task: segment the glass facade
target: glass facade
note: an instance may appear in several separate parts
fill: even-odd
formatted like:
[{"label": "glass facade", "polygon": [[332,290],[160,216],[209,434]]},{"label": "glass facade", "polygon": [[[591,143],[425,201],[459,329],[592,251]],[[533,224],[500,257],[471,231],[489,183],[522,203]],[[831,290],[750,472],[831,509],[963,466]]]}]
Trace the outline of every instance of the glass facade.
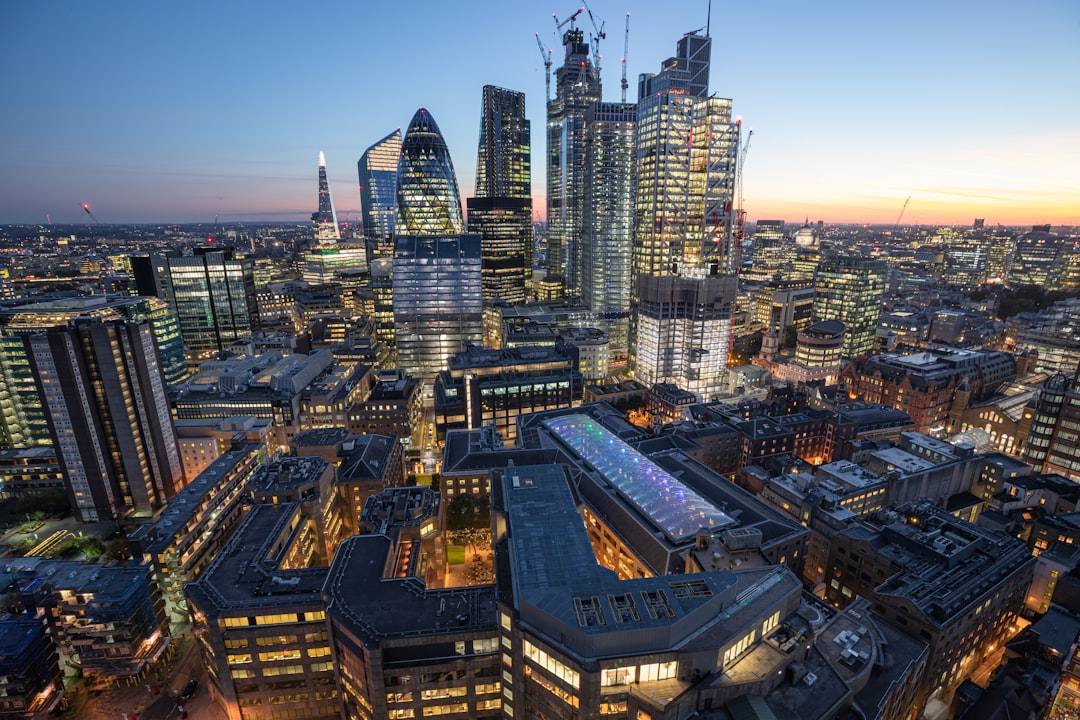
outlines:
[{"label": "glass facade", "polygon": [[396,200],[397,170],[401,155],[402,141],[400,130],[397,129],[367,149],[358,162],[358,176],[361,199],[363,233],[365,237],[377,241],[382,240],[394,234],[394,207]]},{"label": "glass facade", "polygon": [[563,34],[565,62],[556,72],[556,97],[548,103],[547,122],[547,148],[548,154],[547,179],[548,261],[547,274],[550,279],[562,278],[570,294],[580,293],[580,243],[585,202],[585,175],[587,164],[587,114],[601,99],[601,86],[599,74],[592,64],[589,48],[580,29],[572,28]]},{"label": "glass facade", "polygon": [[461,234],[464,229],[459,189],[448,149],[436,123],[428,111],[421,107],[414,116],[403,141],[397,176],[395,229],[397,234],[411,236],[441,236]]},{"label": "glass facade", "polygon": [[455,235],[447,237],[424,237],[398,236],[393,264],[393,307],[398,363],[408,374],[432,378],[445,366],[447,357],[461,350],[465,341],[482,342],[483,301],[481,290],[481,239],[475,235]]},{"label": "glass facade", "polygon": [[587,201],[585,205],[581,249],[581,296],[583,304],[595,313],[599,325],[609,336],[611,353],[618,358],[625,357],[628,350],[628,330],[630,307],[631,268],[630,263],[633,235],[635,164],[635,135],[637,108],[634,104],[598,103],[590,113],[587,128],[587,158],[585,180]]},{"label": "glass facade", "polygon": [[738,257],[732,231],[732,206],[740,125],[731,121],[731,100],[708,96],[707,83],[711,38],[688,34],[678,42],[676,57],[666,60],[659,75],[643,75],[639,83],[636,148],[637,177],[631,295],[630,362],[638,379],[644,383],[671,382],[708,400],[718,396],[725,389],[727,358],[730,350]]},{"label": "glass facade", "polygon": [[315,242],[319,244],[335,242],[340,239],[340,233],[329,187],[326,170],[326,162],[324,153],[320,150],[318,160],[318,211],[313,217],[313,229]]},{"label": "glass facade", "polygon": [[468,232],[481,235],[482,240],[483,298],[488,301],[499,298],[512,303],[525,302],[526,290],[532,274],[531,134],[529,121],[525,117],[525,99],[523,93],[487,85],[483,88],[483,102],[476,174],[476,197],[468,199]]},{"label": "glass facade", "polygon": [[166,293],[177,315],[183,339],[189,353],[199,354],[224,350],[235,341],[251,334],[258,326],[258,313],[251,259],[235,258],[231,250],[207,250],[201,248],[192,256],[166,258],[164,268]]},{"label": "glass facade", "polygon": [[872,353],[877,320],[881,313],[881,303],[885,288],[886,265],[880,260],[829,253],[823,257],[814,274],[816,292],[813,309],[813,321],[837,320],[844,324],[846,332],[842,351],[843,357],[850,358]]}]

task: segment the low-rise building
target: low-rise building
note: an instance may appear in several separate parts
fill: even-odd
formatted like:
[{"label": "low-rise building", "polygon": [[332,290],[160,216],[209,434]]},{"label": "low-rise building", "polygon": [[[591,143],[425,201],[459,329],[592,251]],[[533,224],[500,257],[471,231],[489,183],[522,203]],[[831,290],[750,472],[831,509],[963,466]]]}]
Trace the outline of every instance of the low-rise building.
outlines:
[{"label": "low-rise building", "polygon": [[269,720],[282,717],[301,717],[316,720],[338,720],[342,713],[321,592],[328,573],[328,567],[294,567],[289,560],[297,555],[295,546],[304,541],[297,529],[307,521],[298,502],[281,502],[254,506],[236,532],[197,581],[185,586],[192,623],[209,679],[210,697],[230,720]]},{"label": "low-rise building", "polygon": [[171,499],[155,522],[138,526],[127,535],[130,556],[152,568],[153,579],[163,597],[170,622],[179,622],[188,615],[183,593],[183,585],[196,579],[225,543],[244,515],[244,500],[251,496],[247,484],[267,459],[266,445],[238,443],[223,454]]},{"label": "low-rise building", "polygon": [[24,611],[32,614],[42,608],[49,625],[49,632],[58,650],[60,668],[76,667],[91,684],[116,684],[127,679],[138,679],[163,656],[171,641],[162,595],[150,580],[148,569],[51,560],[39,557],[28,557],[8,562],[5,570],[16,579]]}]

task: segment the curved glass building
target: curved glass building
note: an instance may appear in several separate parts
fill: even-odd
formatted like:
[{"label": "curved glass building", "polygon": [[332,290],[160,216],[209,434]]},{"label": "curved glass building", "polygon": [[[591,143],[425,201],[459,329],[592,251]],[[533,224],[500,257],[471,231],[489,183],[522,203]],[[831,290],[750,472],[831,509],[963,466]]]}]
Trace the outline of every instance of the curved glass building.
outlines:
[{"label": "curved glass building", "polygon": [[462,209],[457,181],[447,146],[435,121],[425,108],[420,108],[414,115],[403,140],[397,175],[397,212],[395,220],[395,230],[398,235],[418,237],[456,235],[464,232]]}]

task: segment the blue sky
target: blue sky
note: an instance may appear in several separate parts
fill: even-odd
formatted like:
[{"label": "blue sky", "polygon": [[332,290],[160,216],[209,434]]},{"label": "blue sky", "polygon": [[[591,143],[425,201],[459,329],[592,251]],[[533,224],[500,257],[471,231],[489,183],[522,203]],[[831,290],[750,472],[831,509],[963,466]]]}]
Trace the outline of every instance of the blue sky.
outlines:
[{"label": "blue sky", "polygon": [[[555,49],[553,13],[567,17],[579,5],[524,2],[281,2],[89,3],[12,0],[0,4],[0,130],[0,222],[82,222],[80,203],[89,202],[102,223],[303,218],[316,208],[316,154],[324,149],[339,219],[359,210],[355,164],[365,147],[408,121],[419,106],[428,107],[446,136],[464,195],[472,192],[482,86],[487,83],[524,91],[533,128],[534,194],[543,203],[544,73],[534,33]],[[733,100],[735,112],[755,131],[743,177],[748,217],[893,222],[908,195],[907,222],[969,222],[976,214],[1007,225],[1040,222],[1080,224],[1080,4],[1072,0],[912,2],[713,3],[711,90]],[[593,2],[589,6],[608,34],[601,47],[605,99],[618,101],[625,12],[631,12],[629,71],[631,101],[639,72],[656,71],[682,34],[704,26],[707,2]]]}]

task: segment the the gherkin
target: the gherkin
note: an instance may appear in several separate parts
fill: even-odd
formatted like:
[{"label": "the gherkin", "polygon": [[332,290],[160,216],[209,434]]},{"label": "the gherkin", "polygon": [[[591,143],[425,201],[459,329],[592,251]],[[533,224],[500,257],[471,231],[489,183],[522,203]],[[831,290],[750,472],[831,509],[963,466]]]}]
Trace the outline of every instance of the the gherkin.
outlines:
[{"label": "the gherkin", "polygon": [[422,108],[415,113],[403,140],[397,178],[397,212],[395,220],[395,232],[399,235],[418,237],[456,235],[464,232],[461,204],[457,181],[447,146],[435,121],[426,109]]}]

